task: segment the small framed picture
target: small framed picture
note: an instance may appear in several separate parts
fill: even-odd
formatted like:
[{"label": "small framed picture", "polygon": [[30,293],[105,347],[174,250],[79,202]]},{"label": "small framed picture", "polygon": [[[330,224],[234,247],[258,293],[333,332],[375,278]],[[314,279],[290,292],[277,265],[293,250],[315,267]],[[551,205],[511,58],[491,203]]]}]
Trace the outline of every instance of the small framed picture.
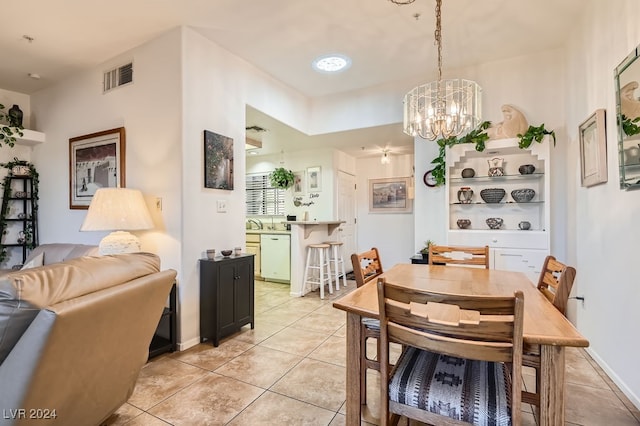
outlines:
[{"label": "small framed picture", "polygon": [[305,191],[305,171],[297,171],[295,172],[294,173],[294,184],[292,188],[293,194],[296,195],[304,195]]},{"label": "small framed picture", "polygon": [[113,129],[76,137],[69,139],[70,209],[88,209],[92,199],[97,189],[107,187],[112,188],[125,187],[125,127]]},{"label": "small framed picture", "polygon": [[234,190],[234,180],[233,171],[234,167],[233,150],[233,139],[204,129],[204,187],[217,189],[230,190]]},{"label": "small framed picture", "polygon": [[581,186],[586,187],[608,182],[607,171],[606,138],[605,109],[598,109],[579,126],[580,155],[581,165]]},{"label": "small framed picture", "polygon": [[401,177],[397,178],[369,179],[369,213],[410,213],[412,210],[412,201],[408,196],[407,189],[409,186],[410,177]]},{"label": "small framed picture", "polygon": [[322,190],[322,174],[320,166],[307,167],[307,192],[318,192]]}]

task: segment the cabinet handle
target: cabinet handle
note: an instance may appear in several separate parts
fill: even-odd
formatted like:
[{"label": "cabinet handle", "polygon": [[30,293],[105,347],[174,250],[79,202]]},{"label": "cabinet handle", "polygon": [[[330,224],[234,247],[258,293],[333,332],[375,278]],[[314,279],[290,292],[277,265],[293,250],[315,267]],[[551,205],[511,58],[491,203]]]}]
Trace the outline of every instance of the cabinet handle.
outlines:
[{"label": "cabinet handle", "polygon": [[522,255],[520,254],[512,254],[504,253],[500,253],[500,256],[503,257],[522,257]]}]

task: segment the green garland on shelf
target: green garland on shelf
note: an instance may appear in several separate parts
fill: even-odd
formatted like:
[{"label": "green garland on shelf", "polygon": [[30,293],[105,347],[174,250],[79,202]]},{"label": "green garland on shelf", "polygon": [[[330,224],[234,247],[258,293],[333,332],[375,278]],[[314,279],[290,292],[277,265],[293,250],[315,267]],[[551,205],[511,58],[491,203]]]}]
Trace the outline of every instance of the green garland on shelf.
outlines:
[{"label": "green garland on shelf", "polygon": [[[491,125],[491,121],[484,121],[479,126],[460,138],[453,136],[447,138],[439,139],[437,143],[439,147],[439,155],[431,163],[435,165],[432,171],[432,175],[435,180],[437,186],[445,184],[446,168],[445,163],[446,153],[446,149],[458,144],[469,143],[475,144],[475,150],[479,152],[483,152],[485,148],[485,143],[490,139],[486,131]],[[529,126],[527,130],[524,134],[518,134],[519,141],[518,145],[520,149],[524,149],[529,148],[533,141],[541,143],[545,135],[551,135],[555,147],[556,141],[555,131],[548,131],[542,123],[540,126]]]},{"label": "green garland on shelf", "polygon": [[[11,178],[14,177],[12,170],[14,166],[27,166],[29,169],[28,177],[32,178],[33,188],[31,195],[32,206],[31,211],[32,217],[36,217],[38,208],[39,193],[38,189],[39,185],[39,175],[35,167],[32,163],[14,157],[14,160],[6,163],[0,163],[0,166],[8,169],[8,173],[4,177],[1,184],[3,188],[3,200],[10,197],[12,191],[11,184]],[[27,248],[31,250],[35,248],[35,240],[33,237],[33,226],[32,222],[28,222],[23,232],[27,243]],[[3,237],[7,232],[7,223],[6,219],[8,214],[9,207],[9,203],[3,203],[4,208],[0,213],[0,232]],[[0,238],[0,263],[4,262],[8,254],[6,246],[2,244]]]},{"label": "green garland on shelf", "polygon": [[[21,131],[25,128],[22,125],[18,126],[4,125],[0,124],[0,148],[4,144],[10,146],[8,147],[13,147],[18,137],[23,137],[23,132]],[[5,111],[5,106],[2,104],[0,104],[0,122],[4,122],[11,123],[11,119],[8,111]]]}]

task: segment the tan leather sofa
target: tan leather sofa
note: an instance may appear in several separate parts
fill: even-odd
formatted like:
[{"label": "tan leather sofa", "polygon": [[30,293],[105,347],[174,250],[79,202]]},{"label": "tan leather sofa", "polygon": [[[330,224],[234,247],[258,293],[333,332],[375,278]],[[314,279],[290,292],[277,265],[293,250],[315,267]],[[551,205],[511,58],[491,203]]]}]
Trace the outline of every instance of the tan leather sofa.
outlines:
[{"label": "tan leather sofa", "polygon": [[132,393],[141,367],[146,363],[150,343],[176,275],[174,270],[160,271],[160,258],[147,252],[108,256],[75,258],[64,262],[10,273],[0,278],[0,414],[0,425],[98,425],[125,403]]}]

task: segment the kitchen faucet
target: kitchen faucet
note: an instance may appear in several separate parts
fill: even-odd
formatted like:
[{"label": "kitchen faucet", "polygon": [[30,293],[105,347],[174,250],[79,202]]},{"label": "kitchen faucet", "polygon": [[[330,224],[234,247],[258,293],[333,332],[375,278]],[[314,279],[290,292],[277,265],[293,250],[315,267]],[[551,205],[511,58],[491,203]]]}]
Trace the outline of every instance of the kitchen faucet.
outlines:
[{"label": "kitchen faucet", "polygon": [[[259,230],[263,229],[263,225],[261,221],[258,219],[248,219],[247,221],[250,225],[251,223],[255,224],[258,228]],[[251,229],[251,228],[252,227],[248,228]]]}]

